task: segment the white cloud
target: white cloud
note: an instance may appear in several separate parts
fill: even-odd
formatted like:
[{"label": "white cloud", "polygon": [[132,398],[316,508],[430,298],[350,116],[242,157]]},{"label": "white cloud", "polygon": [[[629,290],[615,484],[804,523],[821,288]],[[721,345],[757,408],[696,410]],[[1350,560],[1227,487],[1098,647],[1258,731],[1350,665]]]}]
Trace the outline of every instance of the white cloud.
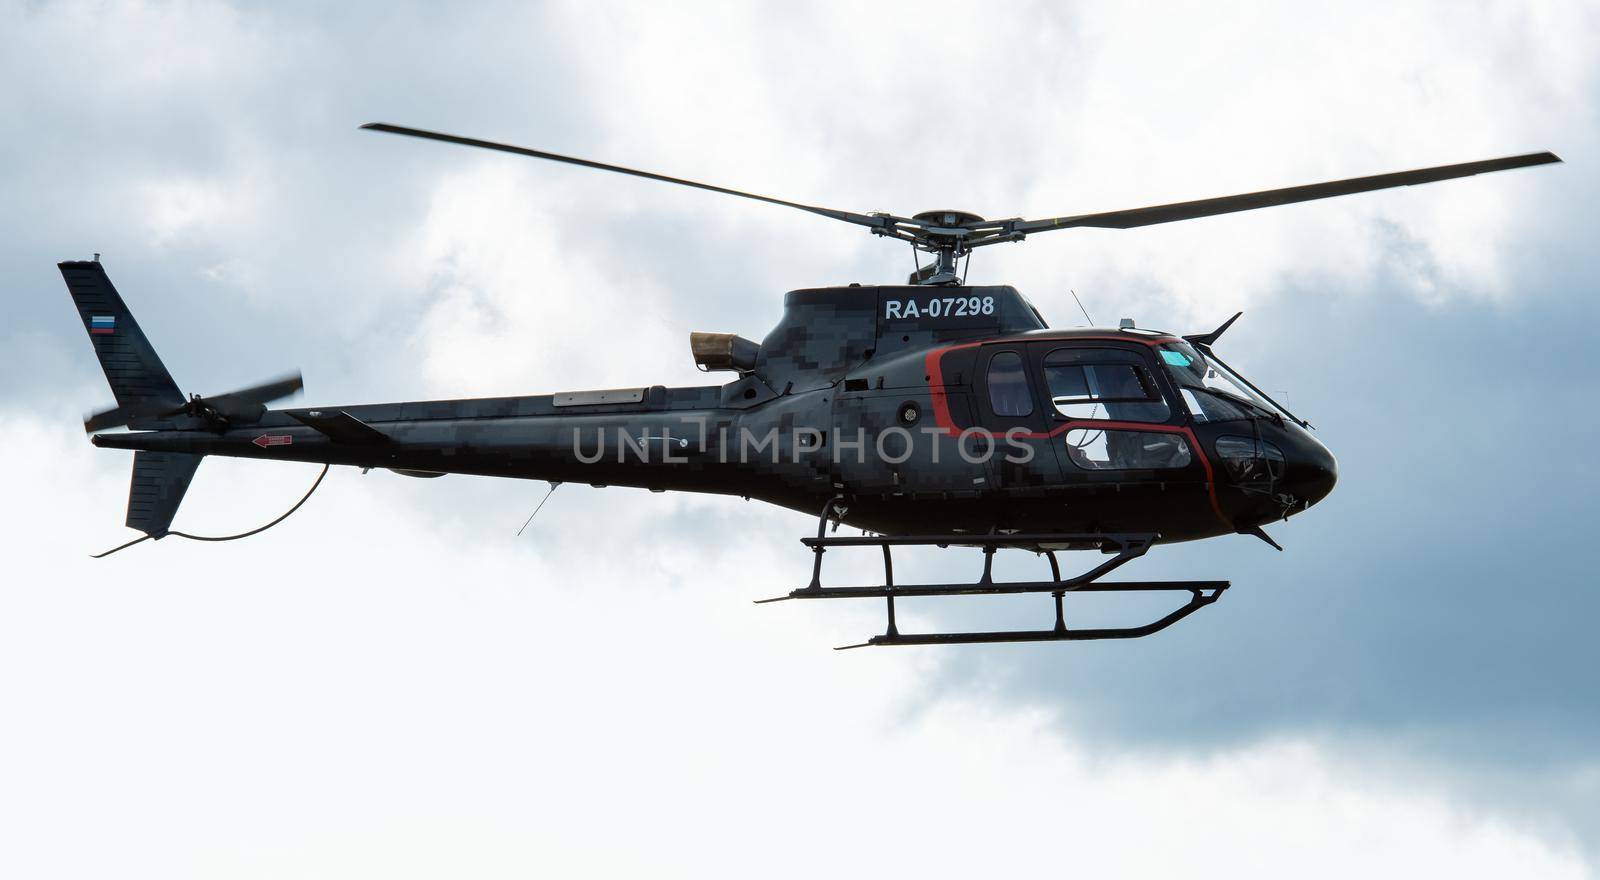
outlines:
[{"label": "white cloud", "polygon": [[[675,307],[667,289],[649,274],[651,267],[630,263],[628,242],[592,241],[566,223],[563,207],[580,201],[576,184],[531,186],[529,170],[492,159],[472,170],[446,176],[438,185],[421,224],[411,261],[417,275],[427,279],[427,306],[411,343],[424,353],[420,366],[433,393],[484,395],[529,393],[534,387],[549,391],[575,383],[591,386],[700,383],[709,381],[692,373],[686,345],[693,314]],[[538,205],[527,193],[540,192]]]},{"label": "white cloud", "polygon": [[142,203],[144,210],[143,222],[150,231],[155,244],[159,245],[182,233],[193,231],[197,227],[215,225],[229,201],[221,186],[214,182],[179,179],[159,182],[148,182],[139,187],[138,201]]}]

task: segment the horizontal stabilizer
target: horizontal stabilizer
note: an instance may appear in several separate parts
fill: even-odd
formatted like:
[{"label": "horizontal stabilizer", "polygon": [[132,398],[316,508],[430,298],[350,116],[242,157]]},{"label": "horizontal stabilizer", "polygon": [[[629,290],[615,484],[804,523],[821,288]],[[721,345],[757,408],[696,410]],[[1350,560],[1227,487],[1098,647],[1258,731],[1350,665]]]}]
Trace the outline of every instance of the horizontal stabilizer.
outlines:
[{"label": "horizontal stabilizer", "polygon": [[335,443],[351,445],[376,445],[390,442],[390,437],[377,429],[343,411],[312,410],[288,411],[289,416],[329,437]]},{"label": "horizontal stabilizer", "polygon": [[139,451],[135,455],[129,496],[126,525],[157,539],[166,534],[202,457],[198,454]]}]

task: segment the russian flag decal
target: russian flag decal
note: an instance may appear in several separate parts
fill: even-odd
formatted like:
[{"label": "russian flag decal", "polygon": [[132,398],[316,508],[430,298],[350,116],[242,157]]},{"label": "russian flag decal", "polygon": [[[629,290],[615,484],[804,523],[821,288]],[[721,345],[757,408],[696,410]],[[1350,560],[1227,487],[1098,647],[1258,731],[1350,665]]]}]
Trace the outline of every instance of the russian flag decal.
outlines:
[{"label": "russian flag decal", "polygon": [[115,331],[115,316],[91,316],[90,320],[89,331],[92,334],[113,334]]}]

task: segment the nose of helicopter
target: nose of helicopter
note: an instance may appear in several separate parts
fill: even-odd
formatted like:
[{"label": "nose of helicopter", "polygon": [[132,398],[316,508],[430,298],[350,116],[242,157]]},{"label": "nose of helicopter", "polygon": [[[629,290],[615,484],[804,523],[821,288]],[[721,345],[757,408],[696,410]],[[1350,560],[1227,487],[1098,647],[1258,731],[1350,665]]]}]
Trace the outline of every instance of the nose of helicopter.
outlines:
[{"label": "nose of helicopter", "polygon": [[1331,493],[1337,480],[1337,462],[1332,453],[1319,443],[1312,441],[1296,450],[1286,470],[1284,489],[1305,507],[1315,504]]}]

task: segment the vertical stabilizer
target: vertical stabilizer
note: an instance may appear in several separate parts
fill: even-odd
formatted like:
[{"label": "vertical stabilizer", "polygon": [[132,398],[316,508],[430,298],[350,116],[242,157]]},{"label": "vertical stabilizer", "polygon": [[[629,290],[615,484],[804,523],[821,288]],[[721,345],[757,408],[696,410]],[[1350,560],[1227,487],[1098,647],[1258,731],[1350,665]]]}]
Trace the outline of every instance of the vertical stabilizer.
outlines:
[{"label": "vertical stabilizer", "polygon": [[184,402],[184,397],[109,279],[102,265],[97,261],[60,262],[59,267],[120,409],[130,412],[181,406]]}]

